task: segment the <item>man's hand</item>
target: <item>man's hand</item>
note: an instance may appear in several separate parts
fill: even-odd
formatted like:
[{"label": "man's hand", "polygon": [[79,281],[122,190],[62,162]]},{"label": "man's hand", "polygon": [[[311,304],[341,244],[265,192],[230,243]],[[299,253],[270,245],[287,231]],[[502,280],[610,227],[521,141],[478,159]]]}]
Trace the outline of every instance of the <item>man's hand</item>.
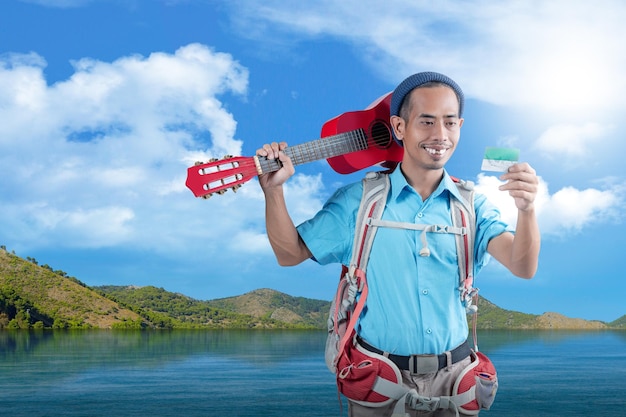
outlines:
[{"label": "man's hand", "polygon": [[507,183],[498,188],[503,191],[508,191],[510,196],[514,199],[518,212],[515,234],[506,232],[492,239],[488,246],[489,253],[515,275],[524,278],[532,278],[537,272],[541,238],[534,208],[534,203],[538,190],[538,178],[534,169],[528,163],[518,163],[511,166],[508,171],[499,178]]},{"label": "man's hand", "polygon": [[286,142],[273,142],[270,144],[266,144],[261,148],[257,150],[256,155],[260,157],[265,157],[269,159],[277,159],[281,162],[282,166],[279,170],[274,172],[263,174],[259,176],[259,183],[264,191],[281,186],[295,173],[295,169],[291,160],[283,151],[287,146]]},{"label": "man's hand", "polygon": [[266,205],[266,228],[268,237],[279,264],[285,266],[291,266],[296,265],[311,257],[311,253],[301,238],[288,212],[284,196],[282,185],[294,174],[295,170],[292,161],[283,151],[288,145],[284,142],[272,142],[257,150],[256,155],[261,158],[265,157],[272,160],[278,159],[283,166],[277,171],[259,175],[259,182],[264,193]]},{"label": "man's hand", "polygon": [[534,169],[527,163],[517,163],[508,168],[508,172],[499,177],[507,183],[498,188],[503,191],[508,191],[510,196],[514,198],[516,206],[520,211],[529,211],[534,209],[534,201],[536,197],[538,189],[538,178]]}]

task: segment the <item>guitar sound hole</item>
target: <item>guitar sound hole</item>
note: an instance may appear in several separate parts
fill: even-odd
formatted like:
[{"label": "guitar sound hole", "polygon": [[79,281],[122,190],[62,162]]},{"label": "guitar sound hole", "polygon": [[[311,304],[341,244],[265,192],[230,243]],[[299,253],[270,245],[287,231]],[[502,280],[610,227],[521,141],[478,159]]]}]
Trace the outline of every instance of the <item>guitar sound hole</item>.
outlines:
[{"label": "guitar sound hole", "polygon": [[392,138],[390,128],[387,124],[379,120],[377,120],[371,125],[370,130],[370,136],[372,139],[375,146],[381,148],[386,148],[390,146]]}]

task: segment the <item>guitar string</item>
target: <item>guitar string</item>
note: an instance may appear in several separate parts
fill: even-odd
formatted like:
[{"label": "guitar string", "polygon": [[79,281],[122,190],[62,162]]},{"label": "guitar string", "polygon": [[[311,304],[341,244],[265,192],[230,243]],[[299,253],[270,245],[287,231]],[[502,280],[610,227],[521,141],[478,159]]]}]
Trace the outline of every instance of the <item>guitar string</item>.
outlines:
[{"label": "guitar string", "polygon": [[[312,141],[286,148],[285,151],[296,165],[314,160],[317,160],[365,149],[367,148],[367,140],[362,129],[347,132]],[[279,162],[275,160],[268,161],[264,159],[260,161],[263,172],[270,172],[264,168],[268,168],[273,171],[280,169],[281,166]]]},{"label": "guitar string", "polygon": [[361,147],[362,143],[358,143],[358,140],[363,138],[364,134],[361,129],[358,131],[352,131],[337,135],[325,140],[318,140],[299,145],[294,146],[291,153],[298,164],[301,160],[307,161],[313,158],[319,159],[330,156],[357,150]]},{"label": "guitar string", "polygon": [[[363,129],[357,129],[346,132],[286,148],[285,151],[293,160],[295,165],[303,163],[367,149],[372,145],[374,145],[382,143],[374,138],[369,138],[365,133]],[[278,161],[274,160],[260,159],[260,164],[263,172],[272,172],[280,169],[281,165]],[[388,134],[385,138],[391,138]]]}]

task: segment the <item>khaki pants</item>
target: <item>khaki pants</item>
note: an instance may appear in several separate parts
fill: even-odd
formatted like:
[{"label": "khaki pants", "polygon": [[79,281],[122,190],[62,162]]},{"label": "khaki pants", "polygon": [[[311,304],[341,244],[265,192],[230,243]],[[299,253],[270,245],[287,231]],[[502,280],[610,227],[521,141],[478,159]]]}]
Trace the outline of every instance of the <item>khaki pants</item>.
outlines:
[{"label": "khaki pants", "polygon": [[[416,390],[421,396],[430,397],[447,396],[451,395],[453,386],[455,381],[462,371],[466,367],[470,364],[472,358],[468,357],[467,358],[454,364],[448,369],[444,368],[435,373],[423,374],[412,374],[408,371],[402,370],[403,383],[405,387]],[[385,407],[366,407],[348,400],[349,406],[349,417],[388,417],[392,415],[395,406],[395,402]],[[448,417],[457,416],[453,410],[445,410],[441,409],[433,412],[412,410],[407,407],[405,412],[412,417],[417,416]],[[464,415],[460,409],[458,415]]]}]

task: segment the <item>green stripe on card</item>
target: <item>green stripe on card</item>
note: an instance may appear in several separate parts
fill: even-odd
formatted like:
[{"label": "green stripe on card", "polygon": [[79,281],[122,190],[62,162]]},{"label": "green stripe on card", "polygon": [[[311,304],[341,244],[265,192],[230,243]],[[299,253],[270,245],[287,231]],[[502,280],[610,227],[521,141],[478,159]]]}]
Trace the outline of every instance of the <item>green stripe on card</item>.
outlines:
[{"label": "green stripe on card", "polygon": [[484,159],[494,160],[509,161],[517,161],[519,158],[519,149],[512,148],[508,148],[486,147]]}]

